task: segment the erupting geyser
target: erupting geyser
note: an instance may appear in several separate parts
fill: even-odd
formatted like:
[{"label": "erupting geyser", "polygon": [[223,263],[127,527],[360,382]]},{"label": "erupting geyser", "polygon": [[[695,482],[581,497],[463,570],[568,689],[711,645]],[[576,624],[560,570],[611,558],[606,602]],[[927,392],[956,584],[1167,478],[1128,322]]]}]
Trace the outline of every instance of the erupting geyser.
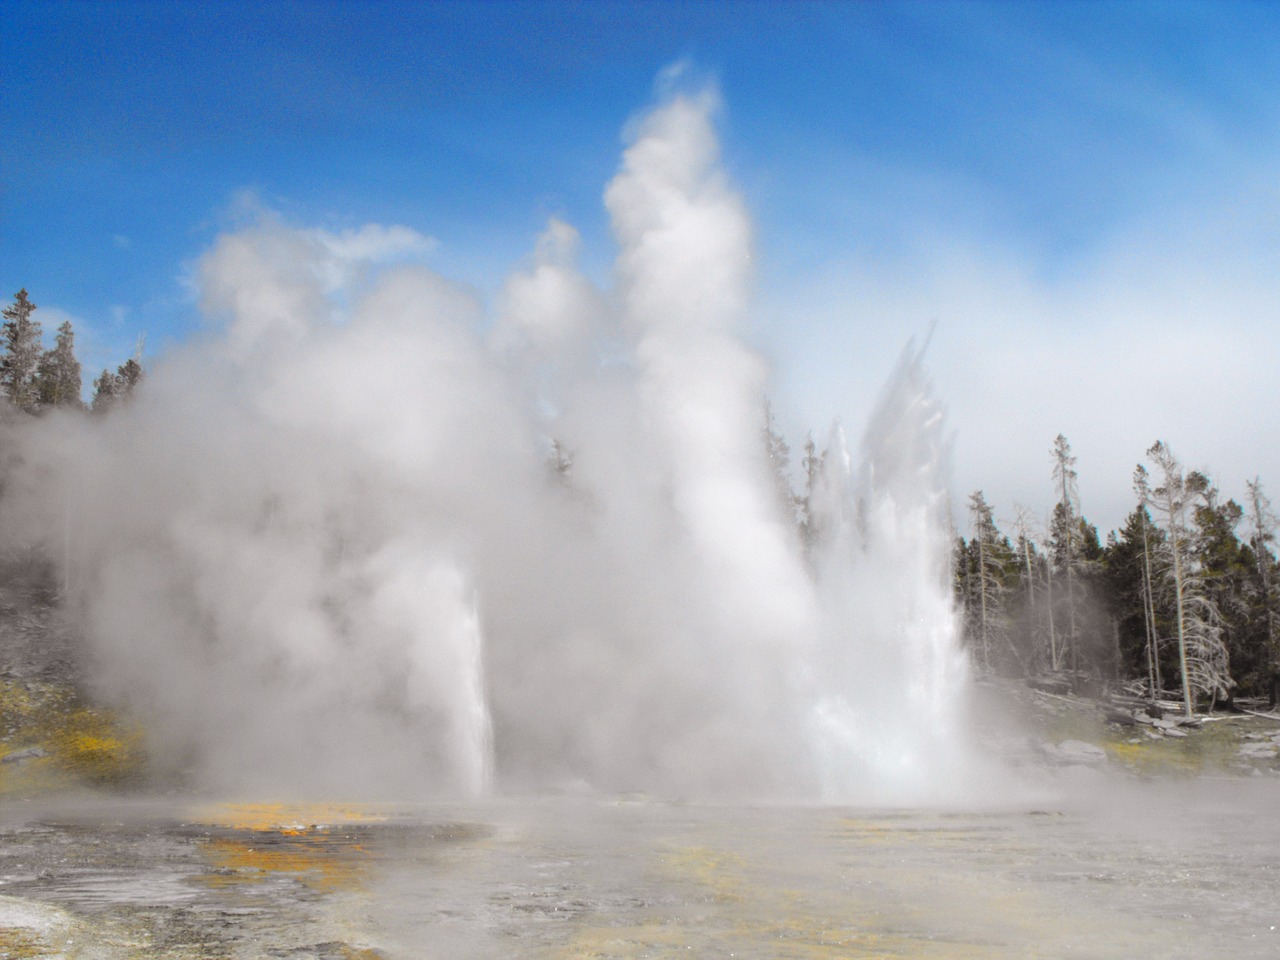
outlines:
[{"label": "erupting geyser", "polygon": [[418,263],[430,242],[404,227],[337,233],[288,227],[272,217],[220,239],[199,264],[203,311],[219,326],[206,340],[157,362],[136,401],[101,418],[48,416],[20,426],[21,462],[7,475],[4,508],[10,534],[41,539],[65,568],[69,605],[97,654],[102,685],[141,715],[161,759],[187,766],[214,788],[410,795],[567,787],[683,795],[905,800],[943,794],[965,768],[960,725],[965,674],[949,587],[942,418],[911,347],[891,381],[856,463],[835,430],[810,499],[815,537],[803,547],[760,442],[766,365],[738,336],[750,288],[750,227],[744,207],[718,168],[711,95],[673,97],[642,121],[604,198],[620,245],[614,289],[601,292],[575,270],[576,231],[553,220],[530,262],[508,281],[491,320],[471,295]]}]

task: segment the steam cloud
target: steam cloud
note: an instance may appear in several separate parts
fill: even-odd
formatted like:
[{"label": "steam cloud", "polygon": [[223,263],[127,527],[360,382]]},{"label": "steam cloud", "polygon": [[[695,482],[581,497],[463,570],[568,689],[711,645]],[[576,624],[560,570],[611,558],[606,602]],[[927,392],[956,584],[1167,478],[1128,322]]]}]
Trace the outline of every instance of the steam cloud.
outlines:
[{"label": "steam cloud", "polygon": [[9,470],[3,508],[8,535],[44,544],[64,568],[69,603],[97,655],[102,687],[141,715],[161,759],[192,768],[210,788],[394,795],[583,787],[684,795],[913,799],[943,788],[963,771],[963,665],[947,580],[943,424],[914,350],[909,347],[867,435],[859,467],[835,430],[813,500],[821,536],[808,561],[768,466],[760,433],[767,366],[739,337],[752,279],[750,219],[718,167],[714,96],[674,96],[643,119],[604,198],[620,248],[614,290],[600,291],[575,270],[577,231],[553,219],[528,264],[505,284],[491,321],[469,293],[416,262],[433,242],[408,229],[371,227],[341,235],[292,228],[271,218],[220,239],[199,264],[203,311],[219,325],[215,335],[159,361],[134,402],[100,418],[49,416],[13,428],[21,462]]}]

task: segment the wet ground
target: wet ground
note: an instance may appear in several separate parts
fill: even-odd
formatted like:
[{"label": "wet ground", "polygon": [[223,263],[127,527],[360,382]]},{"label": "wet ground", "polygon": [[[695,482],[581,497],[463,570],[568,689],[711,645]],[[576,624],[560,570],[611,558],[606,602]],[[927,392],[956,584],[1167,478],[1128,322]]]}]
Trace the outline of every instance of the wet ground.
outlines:
[{"label": "wet ground", "polygon": [[828,808],[696,806],[625,800],[540,800],[421,806],[175,804],[143,801],[17,802],[0,807],[0,957],[174,958],[872,958],[1274,958],[1280,952],[1280,782],[1114,783],[1087,779],[1078,800],[981,812],[906,812]]}]

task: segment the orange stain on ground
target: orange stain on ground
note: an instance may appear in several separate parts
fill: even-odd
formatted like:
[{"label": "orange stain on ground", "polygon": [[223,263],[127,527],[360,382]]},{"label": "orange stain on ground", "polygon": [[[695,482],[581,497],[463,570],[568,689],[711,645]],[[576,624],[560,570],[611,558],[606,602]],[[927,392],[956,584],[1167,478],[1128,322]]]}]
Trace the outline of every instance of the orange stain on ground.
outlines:
[{"label": "orange stain on ground", "polygon": [[312,889],[323,892],[351,891],[361,887],[367,874],[368,866],[364,847],[318,834],[304,839],[282,838],[264,844],[263,839],[212,838],[202,845],[202,852],[214,870],[203,878],[208,885],[221,888],[264,882],[275,877],[286,876]]},{"label": "orange stain on ground", "polygon": [[391,818],[387,809],[371,804],[322,802],[302,803],[216,803],[199,808],[186,819],[189,823],[249,831],[268,831],[298,835],[342,825],[383,822]]},{"label": "orange stain on ground", "polygon": [[387,821],[388,812],[369,805],[328,803],[291,804],[275,803],[220,803],[201,808],[188,818],[189,823],[216,828],[230,833],[207,838],[200,847],[213,870],[203,878],[208,885],[222,888],[258,883],[284,876],[317,891],[333,892],[357,889],[363,884],[369,866],[367,849],[346,828]]}]

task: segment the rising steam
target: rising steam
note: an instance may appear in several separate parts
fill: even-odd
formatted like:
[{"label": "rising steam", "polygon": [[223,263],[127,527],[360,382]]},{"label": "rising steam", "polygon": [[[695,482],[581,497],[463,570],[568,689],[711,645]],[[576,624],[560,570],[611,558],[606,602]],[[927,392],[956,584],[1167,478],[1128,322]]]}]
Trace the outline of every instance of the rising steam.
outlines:
[{"label": "rising steam", "polygon": [[599,291],[576,270],[577,232],[553,219],[527,266],[508,279],[490,321],[471,295],[418,263],[432,243],[404,227],[337,234],[292,228],[272,218],[220,239],[199,264],[202,306],[217,332],[158,363],[134,402],[100,418],[48,416],[15,428],[23,462],[6,478],[5,523],[10,535],[41,541],[65,569],[67,598],[97,656],[102,687],[142,716],[161,759],[193,770],[209,787],[403,795],[581,787],[688,795],[911,799],[945,789],[964,766],[958,727],[964,676],[948,584],[941,412],[909,348],[868,431],[859,468],[836,430],[812,500],[819,536],[807,558],[760,442],[767,366],[739,337],[752,281],[750,219],[718,166],[712,96],[675,96],[643,119],[605,196],[619,248],[614,289]]}]

